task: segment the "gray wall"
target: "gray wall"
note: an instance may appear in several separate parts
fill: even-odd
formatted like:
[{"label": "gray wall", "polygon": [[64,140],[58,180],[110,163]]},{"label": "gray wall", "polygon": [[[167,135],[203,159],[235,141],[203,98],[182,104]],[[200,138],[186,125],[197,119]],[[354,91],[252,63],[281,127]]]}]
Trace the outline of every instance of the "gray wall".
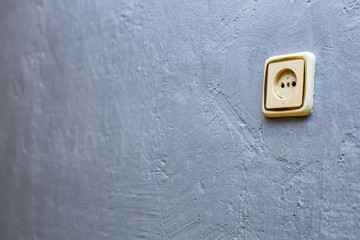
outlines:
[{"label": "gray wall", "polygon": [[[0,0],[0,240],[34,239],[42,240],[53,239],[286,239],[355,239],[360,237],[360,83],[360,2],[355,0],[332,1],[322,0],[249,0],[245,1],[226,0],[197,1],[191,0],[54,1],[36,0],[26,1]],[[317,56],[314,113],[306,118],[266,119],[261,112],[263,65],[268,56],[309,50]]]}]

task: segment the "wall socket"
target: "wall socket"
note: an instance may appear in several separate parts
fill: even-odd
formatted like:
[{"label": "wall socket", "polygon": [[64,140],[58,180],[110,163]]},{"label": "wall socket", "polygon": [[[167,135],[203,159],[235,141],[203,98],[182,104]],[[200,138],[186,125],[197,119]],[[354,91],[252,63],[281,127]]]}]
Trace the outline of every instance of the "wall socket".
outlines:
[{"label": "wall socket", "polygon": [[271,57],[265,62],[264,75],[263,95],[262,104],[262,110],[265,116],[270,117],[280,117],[303,116],[307,116],[312,112],[313,106],[314,82],[315,67],[316,59],[313,53],[306,52],[296,53]]}]

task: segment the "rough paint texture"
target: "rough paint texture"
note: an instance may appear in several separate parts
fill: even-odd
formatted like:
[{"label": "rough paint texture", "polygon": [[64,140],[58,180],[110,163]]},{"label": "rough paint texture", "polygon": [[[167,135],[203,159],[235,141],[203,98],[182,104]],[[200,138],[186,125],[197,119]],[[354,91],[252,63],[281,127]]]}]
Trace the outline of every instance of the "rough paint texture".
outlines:
[{"label": "rough paint texture", "polygon": [[[242,0],[195,0],[114,0],[90,1],[0,0],[0,240],[129,239],[358,239],[360,234],[360,2],[356,0],[329,1],[325,0]],[[317,56],[314,112],[309,118],[266,119],[261,112],[263,65],[268,56],[309,50]]]}]

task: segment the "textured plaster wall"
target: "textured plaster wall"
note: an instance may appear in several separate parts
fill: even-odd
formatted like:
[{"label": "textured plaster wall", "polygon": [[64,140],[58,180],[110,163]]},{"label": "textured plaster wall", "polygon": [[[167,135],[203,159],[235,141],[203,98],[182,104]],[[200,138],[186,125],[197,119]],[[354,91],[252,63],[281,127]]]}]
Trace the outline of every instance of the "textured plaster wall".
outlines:
[{"label": "textured plaster wall", "polygon": [[[0,240],[36,239],[41,240],[53,239],[289,239],[358,239],[360,235],[360,22],[360,2],[356,0],[329,1],[325,0],[241,0],[149,0],[117,1],[113,0],[91,1],[0,0]],[[305,50],[313,52],[317,57],[314,112],[309,118],[266,119],[261,112],[263,65],[268,56]]]}]

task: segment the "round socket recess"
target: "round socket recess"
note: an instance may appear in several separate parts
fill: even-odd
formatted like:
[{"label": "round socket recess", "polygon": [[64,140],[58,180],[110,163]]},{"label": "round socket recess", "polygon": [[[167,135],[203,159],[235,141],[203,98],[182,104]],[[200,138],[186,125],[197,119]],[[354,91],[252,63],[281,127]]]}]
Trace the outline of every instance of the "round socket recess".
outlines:
[{"label": "round socket recess", "polygon": [[274,91],[276,95],[279,99],[287,99],[292,96],[295,91],[297,82],[296,74],[290,69],[285,69],[281,71],[280,71],[276,76],[274,84],[275,84],[274,89]]}]

